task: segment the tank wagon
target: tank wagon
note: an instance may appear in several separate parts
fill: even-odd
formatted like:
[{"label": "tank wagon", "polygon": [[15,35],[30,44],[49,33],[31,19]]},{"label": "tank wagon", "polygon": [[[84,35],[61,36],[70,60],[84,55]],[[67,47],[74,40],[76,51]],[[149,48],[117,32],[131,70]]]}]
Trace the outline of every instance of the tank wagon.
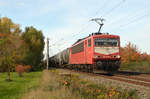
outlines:
[{"label": "tank wagon", "polygon": [[50,67],[61,67],[65,65],[63,64],[68,64],[69,62],[69,48],[66,49],[61,52],[60,52],[57,54],[51,57],[50,58],[49,60],[51,64],[50,63]]},{"label": "tank wagon", "polygon": [[86,38],[80,39],[76,42],[70,47],[63,51],[57,54],[50,58],[50,63],[54,64],[53,65],[53,66],[62,67],[66,67],[71,69],[75,69],[87,71],[91,72],[95,70],[103,70],[107,72],[113,72],[118,70],[120,66],[120,58],[121,60],[120,51],[120,37],[117,35],[113,35],[106,33],[93,33],[87,37]]}]

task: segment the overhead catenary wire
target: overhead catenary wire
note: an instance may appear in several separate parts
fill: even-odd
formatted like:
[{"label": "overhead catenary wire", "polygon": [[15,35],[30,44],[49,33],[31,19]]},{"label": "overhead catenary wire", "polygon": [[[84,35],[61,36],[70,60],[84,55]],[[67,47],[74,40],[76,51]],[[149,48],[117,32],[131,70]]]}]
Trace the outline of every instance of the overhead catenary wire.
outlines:
[{"label": "overhead catenary wire", "polygon": [[145,18],[143,17],[146,17],[150,15],[150,13],[147,13],[143,15],[135,18],[132,20],[124,24],[119,25],[118,27],[112,29],[121,28],[122,28],[122,29],[130,25],[131,24],[141,21]]},{"label": "overhead catenary wire", "polygon": [[[94,16],[94,17],[99,14],[100,11],[103,11],[104,8],[109,4],[111,0],[106,0],[108,1],[104,2],[103,6],[100,7],[96,12]],[[104,12],[102,12],[102,13],[103,13]],[[92,16],[92,18],[93,18],[93,17]]]},{"label": "overhead catenary wire", "polygon": [[63,39],[65,38],[61,38],[61,39],[56,41],[52,44],[49,46],[54,46],[61,41],[65,40]]},{"label": "overhead catenary wire", "polygon": [[[122,0],[114,6],[108,11],[101,16],[102,19],[104,17],[108,15],[116,9],[122,5],[125,1],[126,0]],[[109,2],[105,2],[104,6],[108,5],[110,2],[109,0]],[[95,15],[96,16],[98,14],[99,10],[98,10]],[[87,24],[86,29],[88,26]],[[81,30],[79,33],[80,35]],[[104,8],[103,6],[102,8]],[[83,28],[82,30],[84,30]],[[107,15],[106,15],[106,14],[107,14]]]},{"label": "overhead catenary wire", "polygon": [[[150,13],[148,13],[146,14],[143,15],[138,17],[135,15],[135,18],[134,15],[132,19],[132,15],[130,19],[127,14],[127,19],[128,17],[131,21],[128,22],[119,26],[120,27],[125,27],[129,25],[130,24],[132,24],[136,22],[140,21],[144,19],[144,17],[146,17],[150,15]],[[116,8],[113,7],[112,10],[109,10],[111,12],[106,15],[109,15],[111,13],[113,12],[111,11],[114,11]],[[123,3],[119,2],[118,5],[121,5]],[[73,35],[76,36],[76,34]],[[86,27],[85,27],[84,28],[88,28]],[[84,29],[81,30],[83,31]],[[137,13],[136,12],[136,14],[137,14]],[[80,33],[79,32],[79,34],[80,34]]]},{"label": "overhead catenary wire", "polygon": [[121,21],[125,19],[127,20],[131,20],[138,16],[143,14],[144,11],[144,14],[146,10],[150,8],[146,8],[143,10],[144,9],[140,10],[138,9],[136,10],[139,12],[135,13],[132,17],[130,13],[130,15],[128,14],[125,16],[120,18],[116,21],[114,21],[109,24],[106,25],[109,26],[115,24],[116,24]]},{"label": "overhead catenary wire", "polygon": [[[111,0],[106,0],[108,1],[104,2],[104,4],[99,8],[98,9],[95,13],[94,16],[89,18],[89,19],[93,19],[91,18],[96,17],[96,16],[101,10],[102,12],[104,8],[109,4]],[[83,25],[83,26],[78,33],[74,34],[73,37],[75,37],[75,36],[80,34],[80,33],[86,29],[87,29],[87,28],[89,25],[89,23],[85,25]],[[87,21],[89,22],[89,20]]]},{"label": "overhead catenary wire", "polygon": [[[65,44],[69,45],[66,43],[69,41],[66,41],[62,43],[58,43],[52,47],[57,48],[55,47],[59,48],[56,50],[56,48],[54,53],[53,51],[53,55],[59,52],[64,50],[65,49],[69,47],[68,45],[66,48]],[[64,46],[65,46],[65,47],[64,48]],[[59,50],[58,51],[58,49],[59,49]]]},{"label": "overhead catenary wire", "polygon": [[146,17],[150,15],[150,13],[146,13],[148,14],[145,14],[139,17],[134,19],[135,20],[132,20],[129,22],[125,24],[119,26],[121,27],[128,26],[126,25],[132,24],[138,21],[142,21],[139,19],[144,19],[142,18]]},{"label": "overhead catenary wire", "polygon": [[[123,4],[125,4],[123,3],[127,0],[121,0],[120,2],[115,5],[109,10],[102,15],[101,18],[104,18],[110,14],[115,10],[121,6]],[[111,22],[110,20],[109,22]]]},{"label": "overhead catenary wire", "polygon": [[108,15],[115,10],[121,6],[126,0],[122,0],[114,6],[108,11],[101,16],[104,17]]},{"label": "overhead catenary wire", "polygon": [[[102,9],[106,7],[110,2],[111,0],[106,1],[108,2],[104,2],[104,3],[95,13],[94,18],[100,11],[104,11]],[[85,30],[85,28],[86,30],[89,25],[89,23],[85,25],[83,25],[83,26],[79,32],[75,34],[72,35],[72,37],[76,37],[77,35],[81,34],[81,32]],[[118,7],[124,2],[125,2],[125,0],[121,0],[121,2],[120,2],[116,5],[112,7],[114,8],[111,9],[106,13],[103,15],[110,13],[110,11],[112,11],[116,9]],[[90,19],[93,18],[92,16]],[[89,22],[89,21],[88,20],[88,22]]]},{"label": "overhead catenary wire", "polygon": [[[111,13],[112,11],[119,7],[122,3],[122,2],[123,1],[124,2],[126,0],[122,0],[121,0],[121,2],[120,2],[111,9],[110,8],[109,12],[108,12],[103,15]],[[76,37],[77,35],[81,34],[81,32],[85,30],[85,28],[86,30],[89,24],[87,24],[83,26],[79,32],[80,33],[73,34],[72,37]],[[110,0],[106,2],[105,2],[103,6],[102,6],[96,11],[95,16],[107,5],[110,3]],[[64,39],[63,38],[63,40],[64,40]],[[59,39],[59,41],[60,41],[60,40]],[[111,11],[111,12],[110,12],[110,11]]]}]

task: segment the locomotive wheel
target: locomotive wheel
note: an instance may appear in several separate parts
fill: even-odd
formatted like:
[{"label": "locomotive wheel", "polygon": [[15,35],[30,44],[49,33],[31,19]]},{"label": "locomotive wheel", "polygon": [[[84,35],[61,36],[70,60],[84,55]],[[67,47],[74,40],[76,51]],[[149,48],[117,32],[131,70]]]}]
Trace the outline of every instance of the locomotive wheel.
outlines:
[{"label": "locomotive wheel", "polygon": [[84,67],[85,66],[81,65],[81,71],[84,72]]},{"label": "locomotive wheel", "polygon": [[85,72],[85,68],[86,70],[85,65],[81,65],[83,66],[82,71]]},{"label": "locomotive wheel", "polygon": [[93,68],[92,65],[88,65],[88,72],[91,73],[93,72]]},{"label": "locomotive wheel", "polygon": [[90,74],[91,70],[91,65],[87,65],[87,69],[89,70],[87,70]]}]

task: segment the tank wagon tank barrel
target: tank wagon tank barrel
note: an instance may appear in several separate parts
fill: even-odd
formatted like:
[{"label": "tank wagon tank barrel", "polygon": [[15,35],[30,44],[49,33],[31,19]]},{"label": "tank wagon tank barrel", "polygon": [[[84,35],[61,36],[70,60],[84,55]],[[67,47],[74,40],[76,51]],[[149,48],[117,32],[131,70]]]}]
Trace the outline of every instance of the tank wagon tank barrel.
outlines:
[{"label": "tank wagon tank barrel", "polygon": [[64,64],[68,64],[69,62],[69,48],[68,48],[64,50],[51,57],[50,58],[49,60],[51,64],[50,63],[50,67],[60,67],[64,65]]}]

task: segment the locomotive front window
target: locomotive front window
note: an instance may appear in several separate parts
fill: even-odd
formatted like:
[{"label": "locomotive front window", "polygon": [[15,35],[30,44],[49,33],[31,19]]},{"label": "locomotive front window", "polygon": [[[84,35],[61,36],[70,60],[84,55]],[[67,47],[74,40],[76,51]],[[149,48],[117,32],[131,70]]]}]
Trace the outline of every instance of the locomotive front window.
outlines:
[{"label": "locomotive front window", "polygon": [[118,46],[119,42],[117,38],[96,38],[94,39],[95,45],[96,46],[105,46],[103,47],[110,46]]}]

